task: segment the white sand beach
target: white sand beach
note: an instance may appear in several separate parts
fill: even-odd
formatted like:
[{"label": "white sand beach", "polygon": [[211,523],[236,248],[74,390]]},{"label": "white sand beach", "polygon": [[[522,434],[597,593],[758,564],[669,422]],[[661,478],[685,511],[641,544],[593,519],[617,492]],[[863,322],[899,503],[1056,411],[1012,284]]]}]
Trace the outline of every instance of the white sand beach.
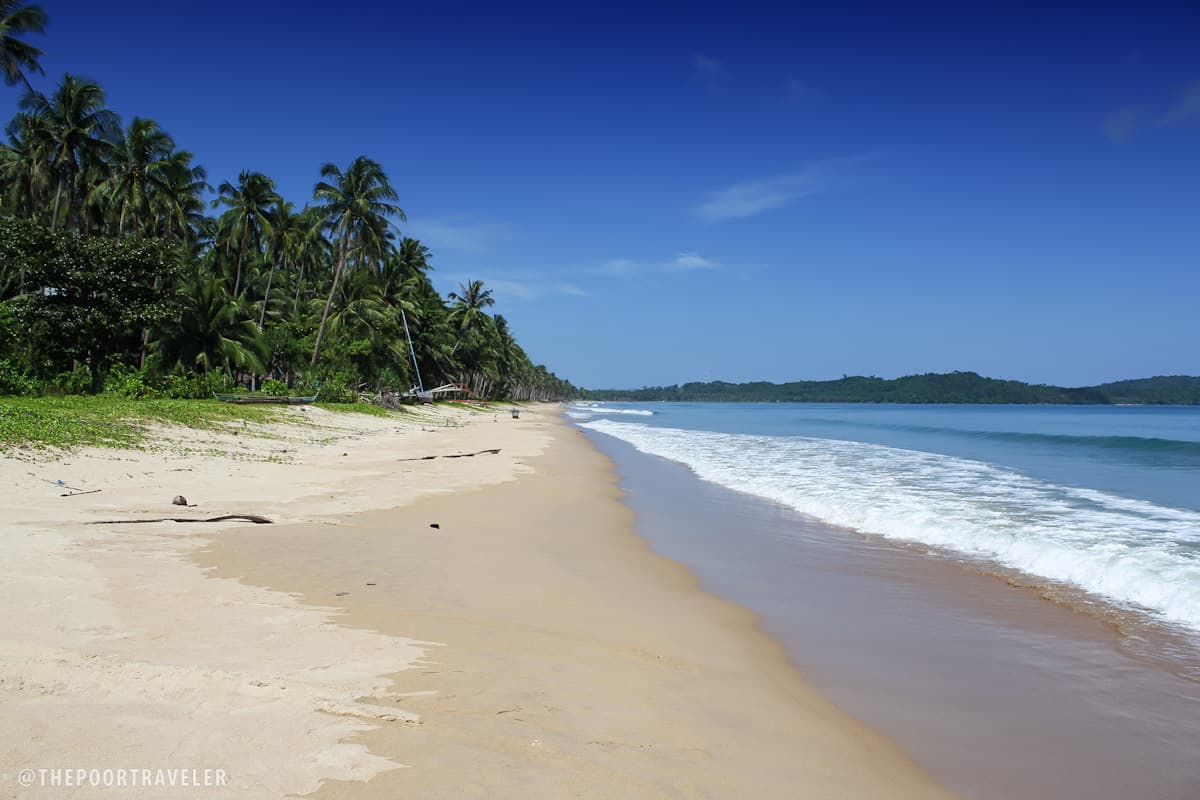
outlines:
[{"label": "white sand beach", "polygon": [[[652,554],[634,534],[608,463],[550,406],[526,407],[518,421],[501,411],[438,409],[388,418],[291,408],[288,423],[208,432],[162,429],[146,451],[90,449],[53,458],[30,452],[0,460],[0,479],[5,487],[0,632],[0,796],[11,797],[468,797],[730,797],[943,797],[947,794],[881,736],[842,713],[809,688],[748,611],[702,592],[684,568]],[[49,786],[56,770],[78,769],[220,771],[224,786]],[[97,521],[226,515],[259,514],[275,522],[89,524]],[[34,785],[21,786],[22,770],[34,770]],[[192,506],[171,505],[179,494]]]}]

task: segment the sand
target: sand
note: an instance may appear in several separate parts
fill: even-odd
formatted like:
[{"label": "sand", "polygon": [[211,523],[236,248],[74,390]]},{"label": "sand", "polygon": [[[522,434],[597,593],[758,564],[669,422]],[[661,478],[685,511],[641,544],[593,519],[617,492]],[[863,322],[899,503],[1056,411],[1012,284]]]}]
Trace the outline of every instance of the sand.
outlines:
[{"label": "sand", "polygon": [[[608,462],[547,406],[512,419],[506,414],[445,410],[400,420],[291,410],[295,423],[221,434],[162,431],[163,452],[89,450],[58,460],[0,460],[0,478],[6,488],[0,592],[0,796],[145,797],[656,797],[943,797],[948,795],[889,742],[812,691],[748,611],[704,593],[684,568],[650,553],[635,535]],[[20,787],[13,779],[21,769],[221,769],[226,786],[142,788],[115,795],[113,788]],[[87,525],[88,520],[260,513],[275,525]],[[63,497],[56,481],[97,494]],[[471,458],[421,458],[497,449]],[[196,508],[171,506],[175,494],[184,494]]]}]

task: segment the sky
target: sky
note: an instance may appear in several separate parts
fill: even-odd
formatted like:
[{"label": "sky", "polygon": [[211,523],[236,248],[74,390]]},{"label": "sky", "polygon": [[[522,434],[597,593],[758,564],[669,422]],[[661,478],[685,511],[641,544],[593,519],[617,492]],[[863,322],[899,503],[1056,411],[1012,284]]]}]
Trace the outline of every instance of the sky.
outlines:
[{"label": "sky", "polygon": [[[1200,373],[1200,3],[719,4],[681,3],[594,4],[305,2],[91,3],[42,0],[51,22],[45,35],[30,39],[47,53],[34,87],[49,92],[65,71],[97,79],[121,118],[153,117],[204,165],[214,186],[248,169],[265,172],[298,207],[310,199],[321,165],[370,155],[389,173],[408,219],[399,229],[430,246],[435,284],[443,293],[470,279],[483,279],[530,357],[580,386],[626,388],[701,380],[794,380],[968,370],[998,377],[1075,386],[1159,374]],[[0,108],[15,111],[17,91],[0,85]]]}]

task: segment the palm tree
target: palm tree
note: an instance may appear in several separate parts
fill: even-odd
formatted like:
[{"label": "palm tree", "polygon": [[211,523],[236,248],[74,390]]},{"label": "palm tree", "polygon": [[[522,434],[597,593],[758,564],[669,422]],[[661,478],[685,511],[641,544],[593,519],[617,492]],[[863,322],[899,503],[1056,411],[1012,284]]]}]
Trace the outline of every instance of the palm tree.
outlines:
[{"label": "palm tree", "polygon": [[270,232],[269,208],[278,200],[274,180],[259,172],[242,171],[236,186],[225,180],[219,187],[219,196],[212,206],[225,205],[229,209],[220,217],[220,230],[225,239],[226,253],[234,239],[240,240],[233,294],[234,298],[240,296],[244,259],[253,239],[254,251],[260,252],[262,238]]},{"label": "palm tree", "polygon": [[286,266],[296,256],[299,245],[306,232],[304,219],[300,214],[295,214],[293,204],[278,197],[268,213],[269,221],[269,235],[267,245],[267,262],[269,273],[258,322],[260,331],[263,327],[271,297],[271,292],[275,273]]},{"label": "palm tree", "polygon": [[192,165],[194,155],[188,151],[179,150],[171,153],[162,161],[158,192],[152,198],[152,209],[157,225],[155,234],[168,240],[194,243],[199,237],[205,223],[203,193],[213,188],[207,183],[205,168]]},{"label": "palm tree", "polygon": [[115,233],[120,236],[131,230],[143,236],[153,233],[153,201],[168,190],[166,167],[175,146],[174,141],[154,120],[135,117],[125,132],[124,137],[112,150],[108,163],[108,178],[93,192],[93,197],[103,203],[115,226]]},{"label": "palm tree", "polygon": [[105,107],[105,92],[95,81],[66,74],[51,98],[31,90],[21,97],[20,105],[22,110],[39,118],[36,130],[45,137],[46,156],[56,180],[56,185],[51,226],[57,227],[64,196],[66,203],[66,219],[71,219],[77,187],[77,178],[91,167],[99,163],[112,147],[120,128],[119,117]]},{"label": "palm tree", "polygon": [[343,272],[352,253],[362,262],[380,259],[386,246],[391,216],[406,222],[404,211],[391,202],[399,198],[382,168],[377,162],[360,155],[343,171],[330,162],[321,168],[322,179],[314,188],[314,198],[336,243],[336,262],[331,288],[323,310],[315,341],[311,364],[316,365],[330,312]]},{"label": "palm tree", "polygon": [[44,200],[51,181],[46,152],[46,137],[40,129],[41,117],[20,112],[6,128],[9,140],[8,145],[0,145],[0,209],[7,213],[33,218],[43,212]]},{"label": "palm tree", "polygon": [[483,311],[494,304],[491,290],[485,289],[482,281],[475,280],[459,286],[459,292],[451,292],[448,296],[453,302],[447,317],[457,330],[457,339],[452,352],[461,351],[462,368],[460,378],[471,385],[476,394],[486,395],[498,376],[497,369],[497,346],[494,321]]},{"label": "palm tree", "polygon": [[481,322],[481,317],[486,317],[484,309],[493,305],[495,301],[492,296],[492,290],[484,288],[483,281],[475,280],[459,286],[459,291],[449,293],[448,298],[454,301],[451,307],[450,317],[461,332],[465,333],[477,329]]},{"label": "palm tree", "polygon": [[259,332],[244,306],[229,294],[223,279],[197,268],[189,275],[183,287],[184,302],[178,319],[172,320],[152,346],[159,363],[169,371],[184,374],[195,371],[206,372],[214,369],[260,371],[264,346]]},{"label": "palm tree", "polygon": [[396,252],[399,261],[410,275],[422,275],[431,269],[429,262],[432,255],[428,248],[418,240],[410,237],[403,237]]},{"label": "palm tree", "polygon": [[44,55],[43,51],[15,37],[31,33],[44,33],[47,22],[47,15],[41,7],[36,5],[19,5],[17,0],[0,0],[0,67],[6,84],[12,86],[21,83],[32,93],[26,72],[34,72],[45,75],[38,59]]}]

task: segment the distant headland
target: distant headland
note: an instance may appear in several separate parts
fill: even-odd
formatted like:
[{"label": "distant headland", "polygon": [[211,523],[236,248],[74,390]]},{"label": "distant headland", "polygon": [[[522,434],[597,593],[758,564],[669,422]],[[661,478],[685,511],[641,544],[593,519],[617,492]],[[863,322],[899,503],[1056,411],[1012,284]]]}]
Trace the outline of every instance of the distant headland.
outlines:
[{"label": "distant headland", "polygon": [[984,377],[976,373],[956,371],[949,373],[929,373],[890,379],[874,377],[850,376],[828,381],[800,381],[777,384],[768,382],[731,383],[716,381],[629,390],[607,389],[582,391],[587,400],[639,401],[880,403],[1042,404],[1103,405],[1200,405],[1200,377],[1179,375],[1126,380],[1085,387],[1071,388]]}]

